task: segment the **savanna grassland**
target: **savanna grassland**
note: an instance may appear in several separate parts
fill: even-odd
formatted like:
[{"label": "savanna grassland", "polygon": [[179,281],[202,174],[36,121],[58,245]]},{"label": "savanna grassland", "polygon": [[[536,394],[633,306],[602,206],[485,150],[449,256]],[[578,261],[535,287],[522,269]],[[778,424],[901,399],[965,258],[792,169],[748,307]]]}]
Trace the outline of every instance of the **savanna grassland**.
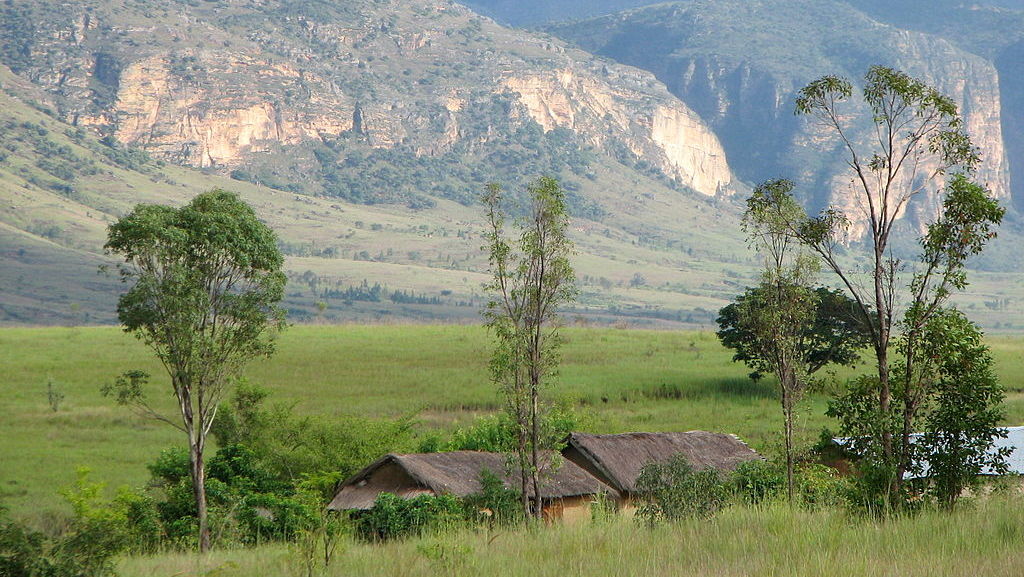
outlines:
[{"label": "savanna grassland", "polygon": [[[0,397],[0,463],[0,499],[19,514],[60,507],[57,489],[73,480],[76,466],[90,467],[96,480],[112,485],[141,485],[149,477],[145,467],[162,449],[181,443],[180,434],[167,425],[139,418],[101,395],[100,388],[125,370],[142,369],[154,375],[148,390],[152,403],[173,416],[176,407],[161,366],[144,345],[115,327],[71,328],[11,328],[0,330],[0,356],[5,392]],[[299,414],[385,418],[415,415],[422,435],[469,423],[475,416],[498,411],[500,400],[488,377],[489,338],[480,326],[343,325],[291,327],[280,336],[276,355],[249,366],[247,379],[270,390],[271,400],[294,403]],[[603,328],[568,328],[561,373],[550,395],[574,403],[589,431],[600,433],[700,429],[735,433],[759,450],[773,452],[782,416],[771,381],[751,382],[746,366],[734,362],[712,332],[645,331]],[[1000,376],[1008,390],[1008,424],[1024,423],[1024,337],[990,337]],[[830,422],[824,415],[825,395],[812,394],[800,416],[806,441],[813,441]],[[64,397],[55,412],[48,400],[48,384]],[[834,376],[841,380],[853,371],[847,369]]]},{"label": "savanna grassland", "polygon": [[[533,575],[582,574],[639,575],[677,574],[682,566],[692,575],[1015,575],[1024,556],[1017,545],[1024,534],[1024,508],[997,498],[950,515],[937,512],[881,523],[855,518],[840,510],[811,512],[735,507],[712,520],[646,531],[625,518],[600,526],[545,528],[533,532],[493,534],[463,530],[384,546],[347,542],[328,575],[528,574]],[[3,369],[4,394],[0,396],[0,500],[18,517],[39,524],[64,507],[58,491],[73,482],[77,466],[92,468],[92,479],[114,486],[143,486],[149,475],[146,467],[162,449],[182,443],[181,434],[166,425],[138,418],[101,395],[100,388],[126,369],[143,369],[154,375],[149,391],[155,405],[173,414],[174,405],[161,368],[145,347],[116,328],[12,328],[0,330],[0,365]],[[294,403],[297,413],[330,417],[357,416],[383,419],[414,415],[418,436],[439,435],[499,409],[499,399],[488,379],[489,338],[480,326],[293,326],[280,336],[277,355],[249,366],[247,380],[267,388],[275,401]],[[575,327],[566,330],[561,375],[549,393],[575,406],[589,432],[607,432],[703,429],[735,433],[766,454],[776,453],[782,417],[771,381],[752,382],[711,332],[681,332]],[[185,553],[122,560],[122,575],[301,575],[295,551],[281,545],[219,552],[201,560]],[[1024,423],[1024,337],[990,337],[999,373],[1008,390],[1007,424]],[[826,394],[817,391],[805,404],[800,417],[804,443],[810,445],[830,422],[824,415]],[[824,380],[841,381],[853,372],[845,370]],[[48,389],[63,395],[55,410]]]}]

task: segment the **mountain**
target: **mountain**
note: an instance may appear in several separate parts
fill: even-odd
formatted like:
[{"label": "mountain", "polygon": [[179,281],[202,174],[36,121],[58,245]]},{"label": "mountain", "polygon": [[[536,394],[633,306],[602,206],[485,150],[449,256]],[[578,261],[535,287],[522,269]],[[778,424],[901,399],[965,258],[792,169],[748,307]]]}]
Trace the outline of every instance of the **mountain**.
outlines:
[{"label": "mountain", "polygon": [[462,0],[463,4],[482,14],[489,16],[504,24],[521,27],[526,27],[581,18],[602,16],[638,7],[659,3],[659,0],[491,0]]},{"label": "mountain", "polygon": [[[710,325],[717,309],[756,277],[757,262],[744,243],[739,224],[742,195],[753,182],[794,171],[809,181],[825,181],[836,162],[815,149],[808,130],[791,120],[791,91],[819,71],[861,73],[860,64],[899,46],[902,61],[960,99],[990,159],[986,175],[1005,198],[1009,171],[991,151],[1011,147],[996,80],[992,60],[925,32],[907,32],[840,3],[816,14],[810,3],[787,11],[785,3],[696,2],[648,7],[543,31],[512,30],[447,0],[78,0],[0,2],[0,203],[10,209],[0,211],[0,324],[111,322],[119,286],[114,275],[96,275],[98,266],[115,264],[102,251],[106,226],[138,202],[179,203],[214,186],[238,191],[280,235],[290,280],[286,303],[294,320],[478,320],[486,262],[480,250],[482,214],[474,199],[488,181],[503,182],[516,201],[528,181],[543,174],[559,177],[569,191],[581,289],[580,319],[658,325]],[[964,303],[986,325],[1018,323],[1018,273],[982,273]],[[1019,271],[1022,256],[1005,234],[983,267],[995,271]],[[840,198],[832,192],[807,198],[811,207]],[[551,0],[550,15],[581,6]],[[610,1],[600,9],[617,10],[632,4]]]},{"label": "mountain", "polygon": [[[982,152],[983,164],[978,176],[1007,204],[1011,203],[1011,165],[1005,137],[1000,76],[992,61],[960,48],[946,38],[884,24],[845,3],[815,0],[695,0],[646,7],[590,20],[550,26],[548,30],[602,56],[652,71],[675,94],[695,109],[721,139],[733,168],[742,180],[753,182],[784,175],[799,181],[808,192],[807,205],[814,210],[829,205],[848,206],[851,201],[841,176],[846,171],[839,143],[823,134],[817,126],[793,114],[795,92],[809,81],[826,74],[838,74],[857,80],[873,64],[892,66],[921,78],[958,102],[967,129]],[[866,140],[872,137],[868,126],[863,126],[855,138]],[[918,208],[927,214],[931,207]]]},{"label": "mountain", "polygon": [[54,3],[41,1],[0,4],[1,147],[0,200],[11,210],[0,211],[0,323],[36,324],[112,321],[118,286],[114,278],[95,274],[98,264],[113,264],[102,254],[105,226],[139,202],[180,202],[205,189],[221,187],[239,191],[280,234],[291,278],[287,300],[293,319],[478,318],[485,261],[480,251],[482,214],[474,199],[488,180],[502,181],[515,196],[527,181],[545,173],[558,176],[570,191],[583,297],[581,313],[593,318],[637,318],[639,322],[710,322],[718,306],[750,276],[752,260],[738,235],[738,209],[726,196],[737,186],[718,140],[697,115],[646,72],[604,61],[547,36],[504,29],[458,5],[444,2],[266,2],[107,1]]},{"label": "mountain", "polygon": [[[572,184],[588,176],[594,151],[629,164],[642,162],[683,186],[711,196],[728,187],[733,179],[717,139],[693,112],[647,73],[602,61],[551,38],[505,29],[456,4],[424,0],[404,1],[301,2],[273,1],[191,2],[179,0],[57,2],[32,0],[4,6],[2,16],[7,32],[0,50],[8,67],[52,95],[60,118],[170,162],[213,170],[241,179],[364,203],[399,202],[421,207],[438,197],[469,203],[487,181],[517,182],[534,174],[553,173]],[[598,209],[576,195],[577,212]]]}]

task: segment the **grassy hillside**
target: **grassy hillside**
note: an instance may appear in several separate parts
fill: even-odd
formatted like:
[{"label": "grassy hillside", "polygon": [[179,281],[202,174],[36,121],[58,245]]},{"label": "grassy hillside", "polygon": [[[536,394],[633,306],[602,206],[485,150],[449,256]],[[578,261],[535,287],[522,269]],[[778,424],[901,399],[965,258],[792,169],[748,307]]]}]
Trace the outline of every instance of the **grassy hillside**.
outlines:
[{"label": "grassy hillside", "polygon": [[[161,423],[139,420],[100,395],[99,388],[127,369],[144,369],[154,374],[150,397],[159,408],[173,412],[173,399],[165,393],[166,379],[154,358],[135,340],[113,328],[0,329],[0,367],[4,367],[4,395],[0,396],[0,437],[0,499],[19,514],[40,513],[58,506],[57,489],[73,481],[76,466],[92,467],[97,481],[138,486],[149,477],[145,467],[163,448],[181,443],[180,434]],[[488,342],[483,328],[473,326],[306,326],[290,328],[280,339],[277,356],[250,366],[248,380],[267,387],[277,401],[294,402],[299,413],[329,416],[354,415],[384,418],[415,414],[422,434],[470,422],[474,416],[497,411],[500,402],[487,377]],[[734,364],[712,333],[573,328],[568,330],[561,375],[550,394],[571,401],[583,415],[589,431],[608,432],[706,429],[738,434],[758,449],[774,452],[782,419],[771,383],[752,384],[743,365]],[[1009,390],[1007,423],[1024,424],[1024,338],[991,338],[1000,376]],[[824,415],[824,397],[813,395],[799,417],[806,442],[812,442],[828,422]],[[48,402],[47,383],[66,396],[55,413]]]},{"label": "grassy hillside", "polygon": [[[139,202],[181,203],[201,191],[219,187],[239,192],[280,235],[290,277],[287,302],[293,320],[478,320],[486,261],[480,249],[483,216],[479,207],[439,199],[434,207],[415,209],[393,204],[372,206],[286,192],[159,162],[135,150],[109,145],[48,115],[45,96],[0,67],[0,191],[0,305],[1,324],[91,324],[112,322],[118,288],[117,277],[96,275],[98,264],[112,264],[102,253],[106,226]],[[753,259],[737,234],[738,208],[733,204],[667,188],[654,177],[640,176],[615,163],[594,167],[599,177],[583,186],[582,193],[613,210],[600,222],[577,218],[572,233],[580,252],[576,264],[582,287],[581,312],[596,320],[700,325],[712,322],[714,312],[751,277]],[[384,284],[387,290],[379,300],[353,298],[344,291],[365,281]],[[404,291],[429,300],[429,304],[391,302],[392,291]],[[317,301],[326,302],[326,310],[318,312]],[[630,284],[638,273],[644,282]]]}]

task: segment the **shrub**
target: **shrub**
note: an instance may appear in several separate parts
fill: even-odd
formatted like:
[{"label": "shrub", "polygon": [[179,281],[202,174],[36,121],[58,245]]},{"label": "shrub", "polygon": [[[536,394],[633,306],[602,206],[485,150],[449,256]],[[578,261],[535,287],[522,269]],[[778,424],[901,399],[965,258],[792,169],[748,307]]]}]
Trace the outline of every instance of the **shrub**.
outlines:
[{"label": "shrub", "polygon": [[405,499],[389,493],[381,493],[370,510],[361,515],[356,521],[355,529],[358,536],[364,539],[374,541],[384,541],[416,535],[451,526],[463,520],[463,504],[456,498],[450,495],[421,495],[411,499]]},{"label": "shrub", "polygon": [[315,520],[315,514],[311,507],[295,498],[271,494],[250,494],[245,497],[237,515],[241,531],[239,536],[242,541],[248,543],[258,543],[269,540],[293,540],[299,532],[312,526]]},{"label": "shrub", "polygon": [[848,483],[838,475],[835,469],[821,464],[806,464],[799,467],[797,474],[797,486],[802,504],[814,508],[839,506],[845,502],[849,491]]},{"label": "shrub", "polygon": [[490,525],[508,526],[521,522],[523,518],[523,510],[521,500],[521,493],[517,490],[506,487],[503,481],[491,471],[485,469],[481,472],[480,479],[482,489],[479,494],[467,496],[463,500],[467,517],[479,521],[485,521]]},{"label": "shrub", "polygon": [[59,536],[51,537],[30,529],[19,523],[4,519],[4,511],[0,508],[0,575],[7,577],[103,577],[115,575],[114,558],[128,547],[125,509],[100,500],[103,484],[88,482],[88,470],[80,469],[75,486],[61,492],[75,513]]},{"label": "shrub", "polygon": [[46,540],[43,534],[29,529],[21,524],[6,519],[6,510],[0,507],[0,575],[7,577],[30,577],[40,574],[43,567],[43,553]]},{"label": "shrub", "polygon": [[677,455],[662,463],[655,462],[644,465],[636,483],[637,491],[644,501],[637,509],[637,518],[652,525],[662,521],[672,522],[688,518],[710,518],[727,504],[730,493],[729,488],[716,469],[695,470],[683,455]]},{"label": "shrub", "polygon": [[777,498],[785,492],[786,482],[785,470],[777,464],[761,460],[752,460],[739,464],[733,476],[734,482],[741,498],[748,503],[757,504]]}]

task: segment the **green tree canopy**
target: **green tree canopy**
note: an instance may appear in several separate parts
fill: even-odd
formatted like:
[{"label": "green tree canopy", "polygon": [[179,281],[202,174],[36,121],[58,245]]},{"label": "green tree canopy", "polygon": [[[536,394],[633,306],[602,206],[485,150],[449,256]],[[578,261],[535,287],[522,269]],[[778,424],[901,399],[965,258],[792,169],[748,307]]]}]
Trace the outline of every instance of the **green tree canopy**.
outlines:
[{"label": "green tree canopy", "polygon": [[[840,290],[820,287],[813,290],[816,305],[813,320],[803,332],[802,349],[802,362],[807,368],[808,374],[812,374],[829,364],[848,366],[854,364],[860,357],[861,351],[870,344],[870,332],[857,304]],[[748,288],[731,303],[720,309],[717,321],[719,328],[717,335],[724,346],[734,350],[733,361],[745,363],[758,374],[770,371],[763,356],[757,347],[757,336],[741,321],[740,312],[746,306],[757,306],[764,301],[764,287]]]},{"label": "green tree canopy", "polygon": [[203,461],[206,439],[225,393],[248,360],[273,353],[273,334],[284,326],[284,311],[277,306],[283,295],[286,278],[281,271],[283,259],[277,245],[277,237],[236,194],[217,189],[198,196],[181,208],[158,205],[140,205],[109,228],[106,250],[125,259],[120,268],[122,280],[132,285],[118,303],[118,316],[126,331],[135,334],[154,351],[168,372],[180,412],[180,421],[158,414],[145,400],[143,387],[149,376],[136,370],[126,373],[104,392],[141,413],[168,423],[188,434],[192,477],[198,513],[200,549],[209,547]]}]

